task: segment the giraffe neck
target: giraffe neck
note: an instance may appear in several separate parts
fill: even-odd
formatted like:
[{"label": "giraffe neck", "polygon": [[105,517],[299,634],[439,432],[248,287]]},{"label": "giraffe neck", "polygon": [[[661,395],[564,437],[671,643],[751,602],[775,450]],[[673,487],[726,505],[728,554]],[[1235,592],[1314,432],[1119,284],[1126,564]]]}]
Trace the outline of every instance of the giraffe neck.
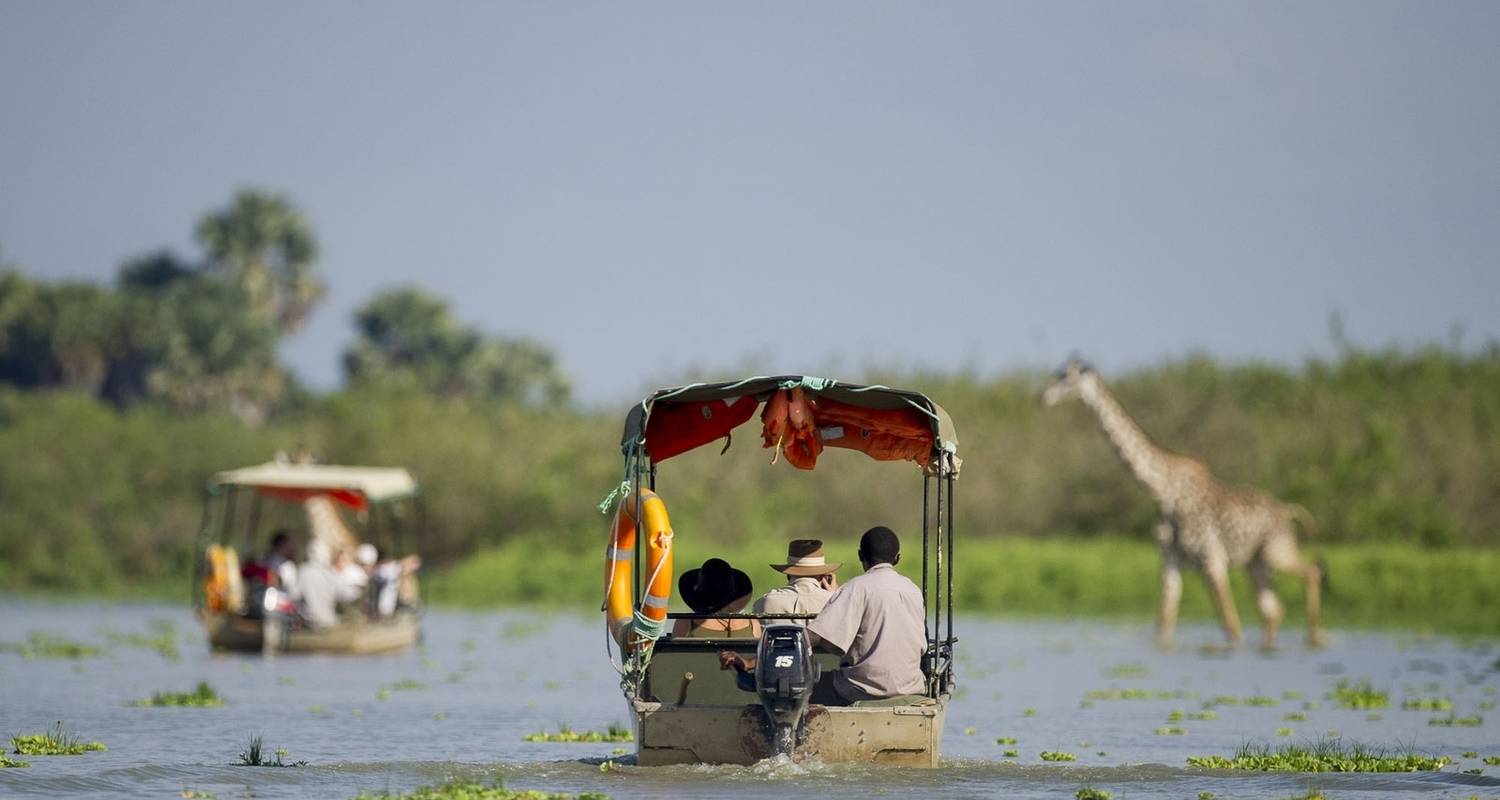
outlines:
[{"label": "giraffe neck", "polygon": [[1138,480],[1148,488],[1160,503],[1167,504],[1170,499],[1167,477],[1168,467],[1166,454],[1151,441],[1104,385],[1101,379],[1093,376],[1081,386],[1081,398],[1096,414],[1104,431],[1115,447],[1118,454]]}]

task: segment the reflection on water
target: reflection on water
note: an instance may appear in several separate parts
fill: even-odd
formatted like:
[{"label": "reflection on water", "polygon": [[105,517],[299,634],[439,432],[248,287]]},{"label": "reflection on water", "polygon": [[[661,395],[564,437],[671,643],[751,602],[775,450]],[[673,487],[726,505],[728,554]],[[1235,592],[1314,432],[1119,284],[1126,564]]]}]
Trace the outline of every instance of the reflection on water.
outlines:
[{"label": "reflection on water", "polygon": [[[210,654],[186,610],[158,605],[51,604],[0,600],[0,642],[25,644],[31,631],[99,649],[98,655],[73,658],[0,651],[0,734],[39,732],[59,720],[84,739],[104,741],[109,751],[73,757],[30,757],[31,768],[0,770],[0,796],[174,797],[189,787],[226,797],[349,797],[361,791],[400,790],[461,776],[557,791],[604,791],[616,797],[785,797],[815,788],[819,797],[1069,797],[1084,784],[1106,789],[1121,798],[1190,798],[1205,790],[1233,798],[1278,798],[1319,786],[1338,796],[1377,796],[1411,790],[1455,797],[1500,795],[1500,769],[1481,760],[1500,753],[1500,672],[1494,645],[1399,635],[1344,633],[1322,652],[1290,647],[1275,654],[1215,649],[1216,629],[1188,627],[1177,652],[1157,653],[1144,626],[961,619],[960,692],[948,715],[942,770],[922,771],[770,760],[750,767],[633,767],[615,744],[524,743],[524,734],[568,726],[581,731],[626,722],[626,709],[605,656],[599,622],[592,617],[514,612],[429,614],[425,646],[404,654],[370,657],[288,657],[267,661],[255,656]],[[1244,742],[1304,743],[1328,735],[1400,749],[1409,746],[1458,759],[1441,773],[1406,775],[1300,775],[1212,773],[1185,767],[1188,755],[1228,754]],[[141,708],[130,704],[160,691],[188,691],[207,680],[228,702],[220,708]],[[1385,709],[1339,709],[1328,696],[1340,680],[1364,680],[1390,696]],[[309,766],[283,769],[233,766],[254,735]],[[1429,719],[1450,713],[1401,709],[1407,698],[1445,698],[1457,717],[1481,717],[1477,727],[1430,726]],[[1076,762],[1045,763],[1043,750],[1071,753]]]}]

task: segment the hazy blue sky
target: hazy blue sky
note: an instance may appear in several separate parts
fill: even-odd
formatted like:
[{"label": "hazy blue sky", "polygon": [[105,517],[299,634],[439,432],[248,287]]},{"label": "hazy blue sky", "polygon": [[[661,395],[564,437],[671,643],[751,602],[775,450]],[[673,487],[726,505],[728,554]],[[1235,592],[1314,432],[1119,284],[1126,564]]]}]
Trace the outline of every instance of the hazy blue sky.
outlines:
[{"label": "hazy blue sky", "polygon": [[1293,360],[1328,351],[1328,313],[1342,310],[1352,339],[1371,345],[1445,340],[1456,323],[1471,344],[1500,334],[1500,2],[1108,3],[424,3],[0,2],[0,250],[34,276],[109,279],[122,258],[167,245],[193,255],[192,223],[247,183],[290,193],[320,234],[329,299],[284,353],[311,384],[335,385],[353,310],[379,288],[417,282],[451,299],[460,317],[493,332],[533,336],[554,346],[588,402],[614,402],[694,366],[733,368],[749,355],[773,369],[856,372],[869,363],[996,369],[1052,365],[1075,349],[1116,370],[1199,348],[1225,357]]}]

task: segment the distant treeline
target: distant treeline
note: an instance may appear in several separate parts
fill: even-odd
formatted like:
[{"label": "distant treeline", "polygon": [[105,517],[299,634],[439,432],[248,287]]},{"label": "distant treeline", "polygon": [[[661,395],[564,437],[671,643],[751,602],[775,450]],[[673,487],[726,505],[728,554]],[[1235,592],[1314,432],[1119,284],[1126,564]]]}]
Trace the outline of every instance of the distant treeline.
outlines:
[{"label": "distant treeline", "polygon": [[[305,397],[252,426],[222,409],[185,413],[166,403],[140,402],[121,408],[81,390],[0,389],[0,587],[105,591],[141,584],[186,586],[205,481],[211,473],[306,447],[330,463],[408,466],[425,485],[431,528],[425,551],[439,566],[508,542],[536,542],[538,566],[566,553],[577,574],[534,576],[539,580],[593,580],[608,525],[594,506],[622,478],[618,439],[624,413],[586,412],[565,402],[527,403],[514,398],[435,393],[421,386],[396,384]],[[1202,457],[1223,479],[1257,485],[1311,510],[1321,528],[1309,542],[1399,542],[1417,546],[1500,545],[1500,347],[1464,354],[1442,348],[1371,353],[1347,347],[1339,358],[1292,368],[1268,364],[1224,365],[1194,357],[1106,379],[1149,434],[1169,449]],[[1148,536],[1154,506],[1120,463],[1088,412],[1078,404],[1044,410],[1035,397],[1046,376],[1020,373],[991,379],[965,375],[907,374],[862,377],[926,391],[952,412],[965,462],[957,493],[957,528],[969,546],[993,537]],[[922,482],[913,465],[871,462],[855,452],[829,452],[811,474],[769,463],[753,422],[737,431],[727,454],[716,444],[662,463],[658,482],[679,536],[706,543],[822,535],[843,539],[878,522],[917,536]]]}]

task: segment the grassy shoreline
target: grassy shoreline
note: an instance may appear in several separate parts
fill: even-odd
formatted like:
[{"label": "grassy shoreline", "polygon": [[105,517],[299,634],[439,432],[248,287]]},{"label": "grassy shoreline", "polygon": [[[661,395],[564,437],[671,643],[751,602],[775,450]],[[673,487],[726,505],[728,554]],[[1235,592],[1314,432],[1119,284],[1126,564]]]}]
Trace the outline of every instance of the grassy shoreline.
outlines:
[{"label": "grassy shoreline", "polygon": [[[1005,616],[1150,620],[1157,609],[1159,560],[1154,544],[1125,538],[1053,539],[993,538],[964,540],[955,553],[954,607],[958,611]],[[1310,554],[1322,555],[1329,564],[1331,587],[1324,595],[1324,621],[1333,628],[1378,628],[1471,635],[1500,635],[1500,620],[1491,612],[1500,605],[1500,551],[1483,548],[1428,549],[1410,545],[1363,544],[1310,547]],[[436,605],[469,608],[532,606],[597,608],[603,593],[601,553],[563,551],[540,537],[526,537],[477,554],[454,567],[431,576],[426,583],[427,596]],[[675,566],[678,574],[710,556],[722,556],[750,574],[758,593],[785,580],[767,566],[786,546],[779,540],[742,540],[729,546],[680,540]],[[1188,573],[1181,607],[1183,619],[1213,619],[1212,606],[1201,580]],[[1302,586],[1294,579],[1277,578],[1277,590],[1288,610],[1286,625],[1299,628],[1306,620]],[[1240,616],[1249,628],[1259,621],[1245,570],[1238,570],[1232,578]],[[842,578],[859,574],[854,540],[830,540],[826,545],[830,560],[843,560]],[[900,564],[901,571],[920,583],[920,558]]]}]

